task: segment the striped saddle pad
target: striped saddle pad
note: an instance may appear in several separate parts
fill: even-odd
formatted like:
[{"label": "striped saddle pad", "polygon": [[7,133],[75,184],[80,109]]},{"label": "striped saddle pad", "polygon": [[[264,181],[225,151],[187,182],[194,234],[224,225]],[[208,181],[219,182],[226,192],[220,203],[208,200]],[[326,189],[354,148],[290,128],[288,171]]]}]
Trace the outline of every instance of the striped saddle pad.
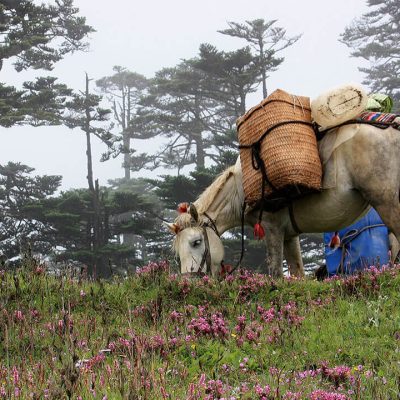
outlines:
[{"label": "striped saddle pad", "polygon": [[364,112],[357,118],[358,120],[367,121],[383,125],[389,125],[398,130],[400,130],[400,115],[396,114],[386,113],[372,112],[366,111],[368,112]]}]

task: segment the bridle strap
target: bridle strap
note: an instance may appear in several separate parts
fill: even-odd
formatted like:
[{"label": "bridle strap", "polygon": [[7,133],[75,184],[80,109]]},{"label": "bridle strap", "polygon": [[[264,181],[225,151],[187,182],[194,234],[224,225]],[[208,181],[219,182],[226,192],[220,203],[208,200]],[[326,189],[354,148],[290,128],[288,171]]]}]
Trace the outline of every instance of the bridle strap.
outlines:
[{"label": "bridle strap", "polygon": [[215,220],[213,220],[206,212],[202,213],[206,216],[211,224],[211,226],[214,231],[217,235],[218,237],[222,236],[219,234],[219,232],[216,226]]},{"label": "bridle strap", "polygon": [[201,274],[205,263],[206,265],[206,274],[209,274],[211,271],[211,255],[207,230],[206,231],[206,226],[202,226],[204,241],[205,248],[200,265],[199,269],[197,273]]}]

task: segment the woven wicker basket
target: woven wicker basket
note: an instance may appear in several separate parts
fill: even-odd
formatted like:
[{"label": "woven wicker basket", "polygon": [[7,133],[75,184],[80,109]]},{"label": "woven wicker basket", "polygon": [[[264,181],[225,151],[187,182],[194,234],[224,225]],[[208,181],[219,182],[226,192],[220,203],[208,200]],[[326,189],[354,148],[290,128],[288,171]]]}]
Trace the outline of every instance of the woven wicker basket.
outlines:
[{"label": "woven wicker basket", "polygon": [[[316,137],[312,126],[308,125],[311,121],[310,99],[306,97],[295,96],[278,89],[260,103],[237,120],[238,137],[240,146],[250,146],[259,140],[268,129],[285,121],[295,121],[292,123],[284,124],[271,130],[261,141],[260,155],[265,165],[265,169],[268,180],[273,186],[265,184],[264,199],[271,204],[275,201],[274,209],[279,208],[292,199],[299,197],[311,191],[321,189],[322,168],[318,152]],[[249,205],[254,205],[262,200],[262,172],[253,168],[254,162],[252,149],[240,147],[241,164],[243,173],[243,184],[246,201]]]}]

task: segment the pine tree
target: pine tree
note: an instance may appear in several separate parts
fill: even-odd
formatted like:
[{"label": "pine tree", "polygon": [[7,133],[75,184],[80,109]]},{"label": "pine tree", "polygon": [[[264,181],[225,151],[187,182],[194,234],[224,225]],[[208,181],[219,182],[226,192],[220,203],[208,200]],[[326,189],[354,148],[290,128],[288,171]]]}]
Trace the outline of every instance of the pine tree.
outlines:
[{"label": "pine tree", "polygon": [[71,99],[73,91],[64,84],[57,82],[57,78],[51,77],[41,77],[32,82],[24,82],[23,89],[25,92],[22,98],[22,103],[25,114],[24,124],[28,124],[32,126],[55,125],[59,125],[63,123],[63,117],[67,104]]},{"label": "pine tree", "polygon": [[[119,66],[115,66],[113,69],[115,73],[111,76],[104,77],[96,81],[96,84],[106,96],[111,105],[114,117],[120,129],[120,134],[119,141],[123,143],[118,147],[117,151],[111,155],[115,157],[122,153],[124,157],[124,161],[123,166],[125,179],[130,179],[131,166],[136,170],[139,163],[139,167],[141,167],[141,162],[135,164],[135,159],[140,159],[144,155],[134,156],[135,150],[131,150],[130,145],[131,139],[143,139],[139,132],[137,132],[131,122],[135,114],[140,99],[148,86],[148,81],[144,76],[137,73],[129,71]],[[130,125],[130,131],[126,130]]]},{"label": "pine tree", "polygon": [[90,229],[90,244],[89,248],[93,255],[89,268],[89,272],[92,276],[95,272],[99,277],[108,277],[110,274],[110,270],[101,254],[100,249],[108,244],[107,225],[104,219],[101,198],[101,193],[98,180],[94,178],[92,155],[92,146],[91,141],[93,135],[99,139],[109,147],[113,146],[111,126],[104,127],[104,122],[107,122],[111,111],[100,107],[101,97],[90,93],[89,86],[90,79],[86,73],[86,82],[84,94],[73,94],[73,100],[67,104],[70,111],[69,115],[64,117],[64,122],[70,129],[78,128],[85,133],[86,139],[87,175],[88,189],[91,197],[92,213],[92,217]]},{"label": "pine tree", "polygon": [[140,250],[141,261],[136,257],[135,264],[146,262],[148,260],[157,257],[162,257],[165,253],[170,251],[170,239],[169,230],[164,227],[162,222],[168,215],[168,211],[163,203],[156,193],[155,187],[152,181],[145,178],[129,179],[116,179],[109,182],[113,203],[112,214],[110,219],[112,223],[112,232],[122,237],[123,243],[128,243]]},{"label": "pine tree", "polygon": [[46,254],[52,249],[54,243],[51,239],[52,231],[52,226],[43,219],[46,209],[43,202],[50,196],[54,194],[61,182],[61,176],[32,176],[34,169],[26,165],[10,162],[5,165],[0,165],[0,251],[6,259],[12,259],[17,257],[29,247],[35,252]]},{"label": "pine tree", "polygon": [[209,124],[214,152],[210,153],[210,157],[218,167],[220,171],[235,163],[237,156],[238,143],[236,129],[236,119],[246,112],[246,99],[249,94],[255,92],[260,83],[258,67],[254,57],[248,47],[229,52],[219,51],[216,47],[209,44],[202,44],[200,47],[199,57],[194,61],[194,65],[208,76],[208,82],[207,95],[218,104],[214,117]]},{"label": "pine tree", "polygon": [[93,230],[95,214],[93,208],[93,197],[91,192],[86,189],[75,189],[62,193],[58,196],[46,200],[45,205],[44,221],[53,227],[53,241],[58,247],[64,249],[55,254],[54,261],[77,261],[88,266],[88,275],[99,277],[107,277],[116,272],[115,267],[119,270],[127,268],[127,261],[135,258],[135,249],[130,246],[119,243],[118,238],[119,229],[115,230],[112,216],[116,211],[116,203],[112,193],[107,189],[102,187],[98,189],[98,213],[96,217],[100,217],[99,231],[104,241],[96,246],[93,239],[94,234]]},{"label": "pine tree", "polygon": [[87,43],[83,41],[94,30],[86,24],[85,18],[78,15],[78,9],[73,6],[73,0],[56,0],[52,3],[35,4],[33,0],[1,0],[0,5],[0,71],[3,67],[3,62],[8,59],[14,60],[13,64],[18,72],[30,68],[51,70],[56,62],[62,59],[66,54],[87,48]]},{"label": "pine tree", "polygon": [[194,65],[208,75],[210,82],[208,89],[210,97],[221,103],[222,107],[223,116],[234,120],[246,112],[246,99],[249,94],[255,92],[260,82],[258,75],[259,75],[258,66],[254,57],[248,47],[229,52],[220,51],[214,46],[210,44],[202,44],[200,47],[198,61],[197,59]]},{"label": "pine tree", "polygon": [[217,103],[208,96],[208,76],[194,66],[193,60],[187,60],[172,68],[165,68],[157,73],[149,88],[149,95],[144,98],[141,103],[142,107],[138,111],[137,116],[132,122],[131,129],[136,130],[146,137],[163,136],[168,141],[153,158],[153,169],[161,166],[178,169],[178,173],[185,165],[194,165],[198,168],[203,168],[212,147],[212,139],[210,135],[210,125],[215,115]]},{"label": "pine tree", "polygon": [[284,57],[278,57],[276,54],[297,42],[302,35],[287,37],[287,33],[284,28],[275,26],[277,20],[266,21],[263,19],[256,19],[251,21],[246,21],[244,24],[235,22],[228,22],[229,27],[228,29],[217,31],[223,34],[243,39],[249,43],[254,50],[257,57],[257,61],[263,89],[263,93],[264,99],[268,95],[266,82],[269,74],[277,69],[280,64],[284,61]]},{"label": "pine tree", "polygon": [[35,81],[23,83],[23,90],[17,90],[13,87],[0,84],[0,126],[7,127],[11,127],[15,125],[24,125],[28,124],[32,126],[55,125],[61,125],[67,101],[71,101],[72,91],[66,85],[57,82],[57,78],[51,77],[39,77]]},{"label": "pine tree", "polygon": [[[30,0],[2,0],[0,4],[0,71],[4,62],[9,60],[17,71],[29,69],[40,69],[51,70],[57,62],[70,52],[87,49],[87,43],[83,40],[94,30],[86,24],[85,18],[78,15],[78,9],[74,7],[72,0],[58,0],[39,5]],[[5,83],[0,83],[0,126],[10,127],[16,124],[30,124],[35,126],[59,124],[63,106],[71,92],[66,86],[56,82],[56,78],[44,77],[31,82],[25,82],[20,90]]]},{"label": "pine tree", "polygon": [[367,3],[370,8],[370,10],[357,19],[349,26],[345,30],[340,39],[344,43],[351,48],[353,57],[360,57],[368,61],[371,66],[359,68],[359,70],[367,75],[363,83],[369,86],[373,92],[377,92],[381,91],[389,95],[395,100],[396,106],[396,110],[400,112],[400,78],[399,74],[400,66],[400,49],[399,45],[400,41],[400,4],[399,0],[368,0]]},{"label": "pine tree", "polygon": [[22,123],[25,119],[25,114],[22,108],[22,97],[24,93],[23,91],[19,91],[14,87],[5,85],[0,82],[0,126],[5,127],[10,127],[16,124]]},{"label": "pine tree", "polygon": [[165,175],[161,176],[162,179],[152,180],[148,180],[156,187],[155,192],[167,209],[172,210],[176,210],[178,204],[182,202],[186,202],[190,203],[195,201],[205,188],[210,185],[217,175],[215,169],[211,168],[204,168],[202,169],[198,169],[189,173],[189,176],[185,176],[181,175],[177,176]]}]

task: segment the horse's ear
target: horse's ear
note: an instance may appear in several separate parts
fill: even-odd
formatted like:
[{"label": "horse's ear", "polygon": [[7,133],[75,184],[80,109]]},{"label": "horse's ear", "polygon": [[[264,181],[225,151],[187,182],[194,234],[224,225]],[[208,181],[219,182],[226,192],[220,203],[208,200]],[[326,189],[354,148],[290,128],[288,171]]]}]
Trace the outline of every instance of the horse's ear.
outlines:
[{"label": "horse's ear", "polygon": [[189,211],[190,209],[190,214],[193,219],[196,223],[198,223],[199,215],[198,217],[198,212],[193,202],[192,204],[191,202],[190,206]]},{"label": "horse's ear", "polygon": [[180,228],[177,224],[173,223],[170,223],[164,222],[165,226],[167,226],[171,233],[175,235],[179,233],[180,229]]}]

